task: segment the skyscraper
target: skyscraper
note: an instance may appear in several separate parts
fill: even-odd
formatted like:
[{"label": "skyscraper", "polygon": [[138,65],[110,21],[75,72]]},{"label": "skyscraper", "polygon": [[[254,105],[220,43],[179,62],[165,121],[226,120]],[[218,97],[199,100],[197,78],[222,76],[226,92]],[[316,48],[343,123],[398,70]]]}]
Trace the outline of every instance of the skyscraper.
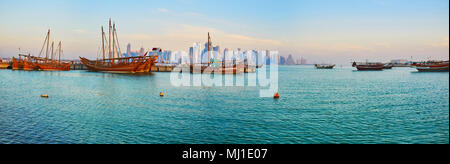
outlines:
[{"label": "skyscraper", "polygon": [[126,55],[127,54],[126,56],[129,57],[131,56],[131,44],[129,43],[128,42],[127,49]]}]

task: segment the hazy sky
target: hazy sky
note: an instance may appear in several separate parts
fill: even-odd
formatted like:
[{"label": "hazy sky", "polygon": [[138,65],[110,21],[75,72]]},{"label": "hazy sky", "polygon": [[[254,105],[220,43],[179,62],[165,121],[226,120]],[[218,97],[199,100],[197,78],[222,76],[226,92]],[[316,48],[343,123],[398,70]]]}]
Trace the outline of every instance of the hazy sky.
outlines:
[{"label": "hazy sky", "polygon": [[120,46],[124,52],[127,43],[131,43],[133,49],[159,47],[163,49],[186,51],[195,42],[207,42],[207,32],[211,32],[213,43],[219,45],[223,48],[238,49],[279,50],[282,55],[305,56],[310,62],[347,64],[354,60],[388,61],[392,59],[449,59],[449,0],[443,0],[126,0],[0,0],[0,57],[10,57],[16,55],[19,48],[36,55],[43,43],[48,28],[52,29],[52,38],[56,41],[62,40],[66,58],[73,59],[82,56],[93,58],[97,56],[101,40],[100,26],[107,26],[107,22],[110,17],[117,23]]}]

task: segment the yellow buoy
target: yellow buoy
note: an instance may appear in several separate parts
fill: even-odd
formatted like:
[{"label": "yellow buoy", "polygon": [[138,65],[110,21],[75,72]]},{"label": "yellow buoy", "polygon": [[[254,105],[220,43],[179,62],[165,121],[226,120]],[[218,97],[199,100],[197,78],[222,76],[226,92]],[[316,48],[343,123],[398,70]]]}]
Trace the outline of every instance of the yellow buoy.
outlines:
[{"label": "yellow buoy", "polygon": [[42,94],[41,97],[44,98],[49,98],[49,95],[47,94]]},{"label": "yellow buoy", "polygon": [[162,92],[160,92],[160,96],[163,97],[164,97],[164,93]]}]

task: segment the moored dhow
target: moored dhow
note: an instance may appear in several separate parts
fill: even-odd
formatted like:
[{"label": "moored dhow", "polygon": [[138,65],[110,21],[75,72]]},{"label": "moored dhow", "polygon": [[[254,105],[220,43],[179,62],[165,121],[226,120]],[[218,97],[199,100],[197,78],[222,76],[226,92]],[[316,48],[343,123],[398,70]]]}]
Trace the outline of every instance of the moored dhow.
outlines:
[{"label": "moored dhow", "polygon": [[332,69],[337,65],[331,64],[315,64],[314,66],[318,69]]},{"label": "moored dhow", "polygon": [[413,62],[412,67],[417,69],[420,72],[449,72],[449,61],[428,61],[426,62],[414,63]]},{"label": "moored dhow", "polygon": [[156,62],[157,56],[148,56],[148,51],[144,56],[128,57],[123,57],[120,48],[115,23],[111,25],[111,18],[109,21],[109,37],[107,38],[103,27],[103,25],[101,29],[102,33],[102,43],[101,47],[102,55],[102,59],[92,60],[82,57],[80,57],[82,63],[91,71],[100,72],[123,73],[141,73],[150,72],[151,68]]},{"label": "moored dhow", "polygon": [[360,71],[380,71],[384,69],[385,69],[385,64],[381,63],[370,63],[368,62],[364,63],[360,63],[354,62],[352,66],[357,68]]},{"label": "moored dhow", "polygon": [[212,59],[210,58],[215,55],[213,55],[212,43],[210,34],[208,31],[208,41],[206,44],[207,46],[207,50],[208,60],[206,63],[194,64],[190,64],[189,68],[191,73],[215,74],[240,74],[246,72],[250,72],[249,65],[244,62],[237,62],[236,60],[230,61],[223,61]]},{"label": "moored dhow", "polygon": [[[13,57],[12,64],[12,69],[15,70],[38,71],[70,71],[71,62],[61,62],[61,56],[63,53],[62,48],[62,44],[60,41],[56,49],[54,47],[54,41],[50,46],[50,30],[48,30],[45,40],[38,57],[34,56],[30,54],[27,55],[19,53],[19,57],[17,59]],[[42,57],[44,52],[45,48],[45,57]]]},{"label": "moored dhow", "polygon": [[4,60],[0,59],[0,69],[7,69],[9,66],[10,68],[11,62],[7,61],[2,61]]}]

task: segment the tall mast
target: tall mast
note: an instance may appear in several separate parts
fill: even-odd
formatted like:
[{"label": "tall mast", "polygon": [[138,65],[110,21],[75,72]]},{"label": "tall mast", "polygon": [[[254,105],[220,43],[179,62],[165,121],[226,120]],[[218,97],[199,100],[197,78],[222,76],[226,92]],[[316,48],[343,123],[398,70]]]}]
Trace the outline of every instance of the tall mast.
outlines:
[{"label": "tall mast", "polygon": [[51,48],[51,60],[55,59],[54,58],[54,41],[52,41]]},{"label": "tall mast", "polygon": [[210,60],[211,46],[212,46],[210,34],[208,31],[208,44],[207,42],[208,46],[208,53],[207,51],[208,55],[208,67],[210,64]]},{"label": "tall mast", "polygon": [[114,33],[115,29],[115,22],[113,25],[113,36],[112,34],[113,39],[113,43],[112,46],[113,44],[112,50],[113,48],[112,59],[113,57],[113,62],[114,64],[115,54],[116,56],[115,49],[115,37]]},{"label": "tall mast", "polygon": [[60,64],[61,61],[61,54],[62,48],[61,41],[60,41],[58,46],[59,48],[59,59],[58,60]]},{"label": "tall mast", "polygon": [[105,35],[104,31],[103,26],[101,27],[102,33],[102,46],[103,60],[105,60],[105,47],[104,43]]},{"label": "tall mast", "polygon": [[47,62],[48,58],[49,53],[48,55],[49,51],[49,42],[50,34],[50,30],[49,28],[47,35],[47,43],[46,54],[46,58],[45,58]]},{"label": "tall mast", "polygon": [[108,51],[109,57],[111,60],[111,42],[112,44],[111,39],[111,27],[112,29],[111,24],[111,18],[109,21],[109,39],[108,44],[109,42]]},{"label": "tall mast", "polygon": [[118,37],[117,33],[117,29],[115,27],[114,29],[114,33],[116,41],[117,47],[117,51],[119,59],[120,57],[121,59],[122,55],[121,51]]}]

